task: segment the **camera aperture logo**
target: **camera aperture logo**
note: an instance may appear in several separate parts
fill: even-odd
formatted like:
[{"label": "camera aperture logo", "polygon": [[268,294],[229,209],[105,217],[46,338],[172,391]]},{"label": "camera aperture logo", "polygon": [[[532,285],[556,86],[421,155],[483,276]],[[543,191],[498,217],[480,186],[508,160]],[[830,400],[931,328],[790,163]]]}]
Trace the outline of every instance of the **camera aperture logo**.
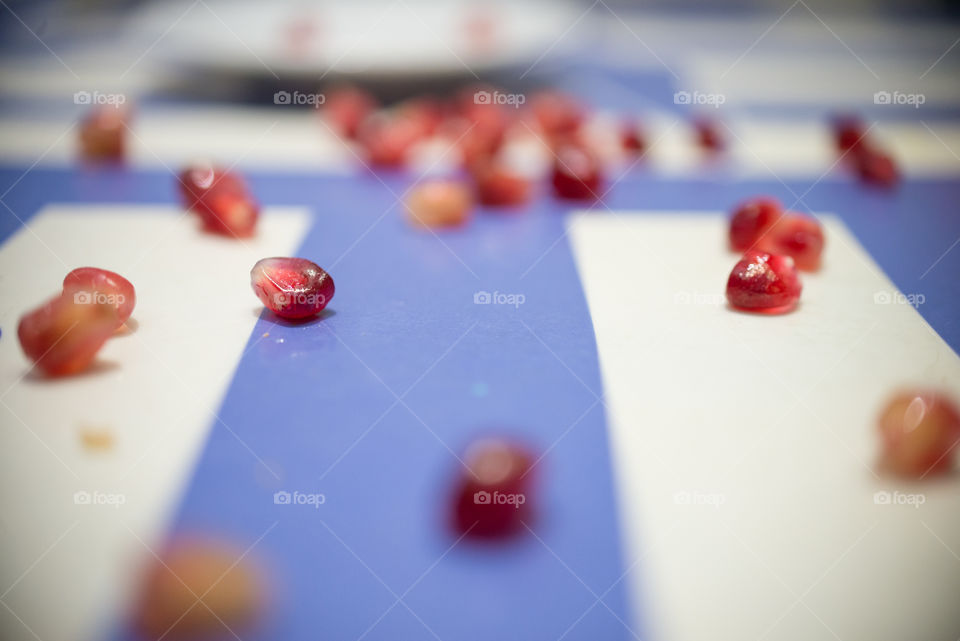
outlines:
[{"label": "camera aperture logo", "polygon": [[526,502],[525,494],[521,493],[503,493],[498,490],[491,492],[485,490],[481,490],[474,493],[474,503],[478,505],[511,505],[517,509]]},{"label": "camera aperture logo", "polygon": [[891,491],[882,490],[875,493],[873,497],[874,504],[879,505],[909,505],[918,508],[926,502],[926,498],[924,494],[916,493],[904,493],[897,491],[889,492]]},{"label": "camera aperture logo", "polygon": [[890,91],[879,91],[874,93],[873,102],[877,105],[895,105],[899,106],[904,105],[911,106],[918,108],[925,103],[926,99],[924,94],[920,93],[906,93],[898,91],[888,92]]},{"label": "camera aperture logo", "polygon": [[81,105],[105,105],[118,106],[124,104],[127,100],[125,94],[119,93],[104,93],[97,91],[79,91],[74,93],[73,98],[74,104]]},{"label": "camera aperture logo", "polygon": [[312,506],[316,509],[325,503],[325,495],[321,493],[305,493],[297,491],[291,492],[283,490],[274,493],[273,498],[274,505],[303,505]]},{"label": "camera aperture logo", "polygon": [[121,493],[110,493],[98,491],[92,491],[81,490],[74,493],[73,498],[74,505],[101,505],[113,507],[117,509],[126,503],[126,495]]},{"label": "camera aperture logo", "polygon": [[525,304],[526,298],[524,294],[515,293],[509,294],[496,291],[492,292],[481,290],[473,294],[474,305],[508,305],[513,306],[518,309],[520,305]]},{"label": "camera aperture logo", "polygon": [[297,106],[319,106],[325,104],[325,95],[322,93],[305,93],[298,90],[291,92],[282,90],[275,93],[273,99],[274,105]]},{"label": "camera aperture logo", "polygon": [[521,93],[514,94],[497,91],[490,92],[490,91],[481,90],[474,93],[474,103],[478,105],[499,105],[512,106],[517,109],[526,102],[526,96]]},{"label": "camera aperture logo", "polygon": [[708,93],[697,91],[679,91],[674,93],[673,100],[675,104],[680,105],[711,106],[717,109],[726,102],[726,98],[724,94],[720,93]]}]

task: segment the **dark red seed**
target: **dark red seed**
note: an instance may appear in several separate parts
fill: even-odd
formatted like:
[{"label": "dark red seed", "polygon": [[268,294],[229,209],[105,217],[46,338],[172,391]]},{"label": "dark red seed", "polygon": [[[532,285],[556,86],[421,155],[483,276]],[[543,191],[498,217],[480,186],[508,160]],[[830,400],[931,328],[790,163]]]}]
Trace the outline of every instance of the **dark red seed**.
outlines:
[{"label": "dark red seed", "polygon": [[198,214],[206,231],[230,237],[245,238],[254,234],[259,215],[259,206],[242,177],[235,173],[207,164],[200,164],[186,168],[180,173],[178,187],[185,207]]},{"label": "dark red seed", "polygon": [[774,255],[759,251],[748,251],[734,267],[729,277],[726,290],[727,299],[732,306],[749,311],[769,313],[781,313],[791,310],[799,299],[802,287],[793,259],[787,256]]},{"label": "dark red seed", "polygon": [[495,207],[510,207],[522,205],[529,201],[531,194],[531,184],[528,178],[510,170],[494,165],[489,165],[472,173],[479,202],[485,205]]},{"label": "dark red seed", "polygon": [[626,152],[632,155],[642,155],[647,146],[646,139],[637,123],[629,119],[621,125],[621,145]]},{"label": "dark red seed", "polygon": [[862,120],[855,116],[846,115],[835,118],[833,122],[833,131],[835,144],[838,152],[844,153],[853,149],[866,141],[865,137],[867,129]]},{"label": "dark red seed", "polygon": [[578,200],[588,200],[600,198],[602,178],[599,160],[586,146],[566,144],[558,148],[553,168],[552,179],[555,194],[562,198]]},{"label": "dark red seed", "polygon": [[335,292],[334,281],[328,273],[313,262],[302,258],[275,257],[259,260],[251,270],[251,287],[262,303],[276,315],[286,319],[302,319],[317,315],[327,306]]},{"label": "dark red seed", "polygon": [[883,151],[865,146],[860,146],[855,153],[855,168],[862,181],[882,187],[891,188],[899,182],[900,177],[898,168],[892,156]]},{"label": "dark red seed", "polygon": [[725,137],[721,131],[721,127],[716,121],[706,118],[699,118],[693,122],[697,144],[706,151],[713,153],[718,152],[724,149],[726,145]]},{"label": "dark red seed", "polygon": [[765,232],[775,223],[782,213],[782,207],[776,199],[768,197],[756,197],[743,202],[737,206],[730,221],[729,234],[730,247],[735,251],[742,252],[753,247]]},{"label": "dark red seed", "polygon": [[523,447],[510,441],[499,439],[489,439],[475,442],[464,455],[464,466],[454,497],[454,529],[461,534],[468,533],[470,537],[489,538],[506,537],[524,530],[524,523],[529,523],[533,516],[532,495],[534,457]]},{"label": "dark red seed", "polygon": [[82,267],[73,270],[66,276],[63,282],[63,294],[75,297],[75,301],[101,302],[113,304],[118,312],[117,324],[119,328],[130,316],[135,306],[136,299],[134,286],[125,278],[114,272],[92,267]]}]

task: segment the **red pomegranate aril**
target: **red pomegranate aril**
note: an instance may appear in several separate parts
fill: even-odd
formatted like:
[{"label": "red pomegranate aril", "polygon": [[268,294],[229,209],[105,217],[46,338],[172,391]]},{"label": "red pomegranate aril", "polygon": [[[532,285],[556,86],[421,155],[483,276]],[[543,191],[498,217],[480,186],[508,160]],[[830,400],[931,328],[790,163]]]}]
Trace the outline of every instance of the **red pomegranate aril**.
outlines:
[{"label": "red pomegranate aril", "polygon": [[199,211],[202,206],[204,197],[215,190],[226,191],[248,194],[249,190],[242,178],[237,174],[206,163],[199,163],[183,169],[178,176],[178,188],[185,208]]},{"label": "red pomegranate aril", "polygon": [[23,351],[35,364],[38,369],[50,376],[62,376],[79,373],[87,368],[107,339],[111,337],[119,325],[117,307],[110,303],[100,301],[92,297],[77,298],[72,294],[61,294],[21,317],[18,327],[18,337]]},{"label": "red pomegranate aril", "polygon": [[886,404],[879,417],[878,424],[882,442],[879,466],[882,470],[898,476],[916,479],[928,476],[940,475],[950,472],[960,439],[960,412],[946,395],[932,390],[917,390],[898,393]]},{"label": "red pomegranate aril", "polygon": [[555,194],[562,198],[577,200],[589,200],[599,198],[602,180],[599,162],[596,156],[585,146],[567,144],[558,148],[553,168],[552,181]]},{"label": "red pomegranate aril", "polygon": [[496,439],[486,439],[475,442],[464,455],[464,466],[454,496],[453,526],[457,533],[479,538],[502,538],[521,532],[533,517],[532,497],[534,457],[523,447],[508,440]]},{"label": "red pomegranate aril", "polygon": [[580,103],[570,96],[555,91],[544,91],[533,95],[531,102],[531,107],[537,122],[547,137],[568,135],[578,130],[583,122],[585,117],[584,111]]},{"label": "red pomegranate aril", "polygon": [[411,149],[423,135],[423,125],[415,119],[407,116],[377,112],[367,117],[360,126],[358,133],[358,139],[371,165],[378,167],[400,167],[406,163]]},{"label": "red pomegranate aril", "polygon": [[149,639],[170,639],[174,641],[231,638],[255,621],[266,604],[266,585],[259,571],[245,556],[244,550],[218,542],[197,540],[177,543],[150,567],[134,614],[134,624],[140,634]]},{"label": "red pomegranate aril", "polygon": [[753,247],[778,219],[782,214],[782,207],[776,199],[768,197],[756,197],[743,202],[737,206],[730,221],[729,234],[730,247],[735,251],[742,252]]},{"label": "red pomegranate aril", "polygon": [[478,201],[485,205],[495,207],[509,207],[523,205],[529,201],[531,194],[531,184],[528,178],[517,173],[495,165],[491,165],[477,170],[473,173]]},{"label": "red pomegranate aril", "polygon": [[899,181],[899,171],[895,161],[891,155],[883,151],[866,146],[862,146],[856,149],[854,162],[857,173],[863,182],[889,188],[895,186]]},{"label": "red pomegranate aril", "polygon": [[861,120],[854,116],[839,116],[833,122],[833,131],[835,143],[838,152],[843,153],[851,150],[857,147],[865,141],[866,128]]},{"label": "red pomegranate aril", "polygon": [[757,241],[758,248],[771,253],[790,256],[795,262],[798,269],[805,271],[815,271],[820,268],[822,250],[824,245],[824,237],[822,229],[818,221],[810,217],[797,214],[787,214],[780,217],[774,225]]},{"label": "red pomegranate aril", "polygon": [[80,125],[79,138],[81,155],[88,160],[101,161],[119,161],[124,158],[126,147],[126,123],[129,115],[127,109],[121,106],[111,105],[103,105],[95,108],[84,118]]},{"label": "red pomegranate aril", "polygon": [[255,264],[251,271],[251,287],[264,306],[281,318],[295,320],[313,317],[320,313],[328,304],[335,293],[334,281],[326,271],[313,262],[303,258],[289,257],[272,257],[262,259]]},{"label": "red pomegranate aril", "polygon": [[639,155],[643,154],[647,147],[646,140],[637,123],[632,121],[626,121],[621,126],[621,145],[624,150],[632,155]]},{"label": "red pomegranate aril", "polygon": [[135,306],[136,299],[134,286],[125,278],[114,272],[94,267],[83,267],[72,270],[63,280],[63,293],[74,297],[75,302],[101,302],[114,305],[117,312],[117,327],[121,325],[130,317]]},{"label": "red pomegranate aril", "polygon": [[726,145],[725,137],[721,131],[720,126],[716,121],[706,118],[696,119],[693,124],[697,143],[701,148],[710,153],[715,153],[723,150]]},{"label": "red pomegranate aril", "polygon": [[748,311],[768,313],[781,313],[791,310],[799,299],[802,287],[796,267],[792,258],[759,251],[748,251],[734,267],[727,282],[726,295],[729,302],[733,307]]},{"label": "red pomegranate aril", "polygon": [[469,219],[473,206],[473,200],[469,189],[459,182],[447,180],[431,180],[413,187],[406,199],[407,218],[414,225],[428,228],[451,227],[462,225]]},{"label": "red pomegranate aril", "polygon": [[343,136],[350,139],[356,138],[362,121],[375,110],[377,105],[376,101],[371,94],[358,88],[346,86],[333,89],[325,95],[325,101],[321,108],[321,113],[331,124],[333,129]]},{"label": "red pomegranate aril", "polygon": [[226,190],[219,190],[215,189],[205,197],[199,210],[203,224],[203,228],[207,231],[225,236],[239,238],[247,238],[253,236],[259,216],[259,205],[247,194]]}]

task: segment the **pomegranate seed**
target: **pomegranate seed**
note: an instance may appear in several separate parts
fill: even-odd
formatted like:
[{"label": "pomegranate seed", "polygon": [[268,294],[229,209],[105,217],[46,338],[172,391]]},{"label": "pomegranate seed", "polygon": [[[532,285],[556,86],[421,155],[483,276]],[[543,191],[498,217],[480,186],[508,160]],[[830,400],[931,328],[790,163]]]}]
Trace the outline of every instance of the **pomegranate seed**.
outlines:
[{"label": "pomegranate seed", "polygon": [[637,123],[633,121],[628,120],[621,125],[621,145],[624,150],[630,154],[638,156],[643,154],[646,149],[646,140]]},{"label": "pomegranate seed", "polygon": [[929,390],[919,390],[897,394],[885,407],[880,415],[878,424],[882,440],[880,463],[882,469],[899,476],[914,478],[944,474],[951,470],[960,435],[960,411],[945,395]]},{"label": "pomegranate seed", "polygon": [[444,109],[440,102],[427,96],[404,101],[396,107],[398,117],[408,118],[417,123],[422,137],[430,137],[436,134],[444,118]]},{"label": "pomegranate seed", "polygon": [[455,492],[453,522],[455,530],[460,534],[469,533],[471,537],[490,538],[505,537],[522,530],[524,522],[529,522],[532,512],[530,491],[532,486],[532,467],[535,459],[528,451],[514,443],[498,439],[488,439],[476,442],[468,450],[464,458],[465,467]]},{"label": "pomegranate seed", "polygon": [[93,360],[96,354],[119,325],[117,307],[92,296],[82,296],[90,293],[78,291],[73,294],[59,295],[21,317],[18,328],[18,337],[23,351],[41,371],[50,376],[63,376],[77,373],[87,368]]},{"label": "pomegranate seed", "polygon": [[555,91],[543,91],[534,95],[531,101],[531,107],[536,120],[547,137],[570,135],[579,129],[585,118],[584,110],[580,104],[570,96]]},{"label": "pomegranate seed", "polygon": [[126,122],[128,118],[128,110],[121,106],[103,105],[92,110],[82,121],[79,130],[80,151],[82,156],[88,160],[101,161],[119,161],[124,158],[126,146]]},{"label": "pomegranate seed", "polygon": [[768,197],[758,197],[743,202],[735,209],[730,222],[729,235],[730,246],[734,251],[742,252],[751,248],[778,219],[782,213],[781,205],[776,199]]},{"label": "pomegranate seed", "polygon": [[793,259],[787,256],[782,256],[759,251],[748,251],[734,267],[729,277],[726,290],[726,296],[731,305],[744,310],[768,313],[783,313],[793,308],[799,299],[802,287]]},{"label": "pomegranate seed", "polygon": [[478,200],[485,205],[497,207],[508,207],[522,205],[529,201],[531,193],[530,179],[507,169],[491,165],[479,169],[473,173]]},{"label": "pomegranate seed", "polygon": [[699,118],[693,122],[697,144],[703,149],[708,152],[715,153],[723,150],[726,144],[725,139],[717,123],[711,119],[703,118]]},{"label": "pomegranate seed", "polygon": [[358,133],[358,140],[365,150],[368,160],[372,165],[380,167],[399,167],[406,163],[411,148],[419,141],[423,134],[423,124],[412,117],[381,112],[376,112],[367,117],[361,124]]},{"label": "pomegranate seed", "polygon": [[185,206],[198,214],[206,231],[232,237],[245,238],[253,235],[259,215],[259,207],[249,190],[244,180],[238,175],[210,165],[197,165],[183,170],[179,176],[179,188]]},{"label": "pomegranate seed", "polygon": [[408,218],[413,224],[425,227],[448,227],[462,225],[469,219],[473,206],[472,197],[468,188],[458,182],[443,180],[435,180],[422,183],[413,188],[407,198],[406,203]]},{"label": "pomegranate seed", "polygon": [[836,118],[833,122],[833,129],[835,144],[838,152],[843,153],[852,150],[863,142],[865,137],[866,129],[863,122],[858,118],[854,116],[845,115]]},{"label": "pomegranate seed", "polygon": [[325,100],[321,110],[322,115],[331,123],[333,129],[343,136],[349,139],[356,139],[361,124],[376,108],[376,102],[372,95],[365,91],[355,87],[346,86],[333,89],[325,95]]},{"label": "pomegranate seed", "polygon": [[244,555],[244,551],[218,542],[179,542],[149,569],[133,619],[139,632],[149,639],[168,638],[174,640],[223,638],[252,624],[265,606],[265,587],[259,573]]},{"label": "pomegranate seed", "polygon": [[758,248],[771,253],[787,255],[794,259],[797,267],[804,271],[816,271],[820,267],[822,249],[824,245],[824,236],[820,224],[813,218],[797,214],[787,214],[780,217],[770,230],[759,239]]},{"label": "pomegranate seed", "polygon": [[889,188],[895,186],[899,181],[899,171],[896,164],[891,155],[883,151],[865,146],[857,147],[854,160],[856,171],[863,182]]},{"label": "pomegranate seed", "polygon": [[553,169],[552,182],[556,195],[566,199],[585,200],[598,198],[602,183],[598,159],[587,147],[579,145],[565,144],[557,150]]},{"label": "pomegranate seed", "polygon": [[63,294],[73,296],[79,302],[84,300],[104,302],[115,305],[117,313],[117,327],[121,325],[131,316],[136,300],[134,287],[128,280],[116,273],[106,270],[90,267],[80,267],[68,273],[63,282]]},{"label": "pomegranate seed", "polygon": [[324,309],[333,297],[335,290],[333,279],[327,272],[311,261],[301,258],[274,257],[262,259],[255,264],[251,271],[251,285],[255,293],[264,305],[279,317],[287,319],[303,319],[317,315]]}]

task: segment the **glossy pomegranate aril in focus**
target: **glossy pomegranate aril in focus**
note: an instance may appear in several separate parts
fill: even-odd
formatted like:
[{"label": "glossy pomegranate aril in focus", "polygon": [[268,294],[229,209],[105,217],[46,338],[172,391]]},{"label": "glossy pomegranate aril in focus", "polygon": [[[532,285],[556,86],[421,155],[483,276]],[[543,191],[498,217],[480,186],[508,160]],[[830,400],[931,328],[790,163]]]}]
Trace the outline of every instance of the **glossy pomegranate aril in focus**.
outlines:
[{"label": "glossy pomegranate aril in focus", "polygon": [[459,182],[448,180],[431,180],[413,187],[406,199],[407,218],[413,225],[432,228],[460,226],[469,219],[473,206],[473,199],[469,189]]},{"label": "glossy pomegranate aril in focus", "polygon": [[795,306],[800,296],[802,287],[796,267],[792,258],[759,251],[748,251],[734,267],[729,277],[726,290],[727,299],[732,306],[743,310],[768,313],[781,313],[789,311]]},{"label": "glossy pomegranate aril in focus", "polygon": [[581,145],[565,144],[558,148],[553,168],[552,183],[556,195],[562,198],[577,200],[586,200],[597,199],[601,197],[600,193],[602,180],[599,159],[586,147]]},{"label": "glossy pomegranate aril in focus", "polygon": [[751,248],[778,219],[782,213],[781,205],[776,199],[768,197],[758,197],[746,201],[737,206],[730,221],[729,234],[730,245],[733,250],[741,252]]},{"label": "glossy pomegranate aril in focus", "polygon": [[114,304],[100,301],[86,292],[79,291],[59,295],[21,317],[18,327],[18,337],[24,353],[34,362],[36,367],[49,376],[62,376],[78,373],[87,368],[105,342],[120,324],[117,309]]},{"label": "glossy pomegranate aril in focus", "polygon": [[787,214],[780,217],[768,232],[762,235],[758,242],[758,248],[771,253],[789,256],[794,259],[797,267],[804,271],[815,271],[820,268],[822,250],[824,246],[824,237],[822,229],[817,219],[798,214]]},{"label": "glossy pomegranate aril in focus", "polygon": [[263,258],[255,264],[251,271],[251,287],[263,304],[279,317],[287,319],[303,319],[317,315],[324,309],[333,297],[335,290],[334,281],[328,273],[316,264],[304,258],[286,257]]},{"label": "glossy pomegranate aril in focus", "polygon": [[532,517],[534,498],[531,493],[533,482],[532,468],[535,459],[524,447],[510,441],[498,439],[485,439],[476,442],[470,447],[464,457],[465,469],[461,469],[461,475],[454,496],[453,526],[458,534],[469,533],[470,537],[489,538],[505,537],[522,531],[525,523],[529,523]]},{"label": "glossy pomegranate aril in focus", "polygon": [[878,423],[882,443],[880,459],[880,466],[883,470],[898,476],[915,479],[932,475],[941,475],[951,471],[960,438],[960,410],[943,394],[930,390],[917,390],[899,393],[890,400],[881,412]]},{"label": "glossy pomegranate aril in focus", "polygon": [[115,306],[117,313],[117,325],[122,325],[131,315],[135,305],[136,299],[134,286],[125,278],[114,272],[92,267],[82,267],[73,270],[66,276],[63,282],[63,293],[78,299],[109,303]]}]

